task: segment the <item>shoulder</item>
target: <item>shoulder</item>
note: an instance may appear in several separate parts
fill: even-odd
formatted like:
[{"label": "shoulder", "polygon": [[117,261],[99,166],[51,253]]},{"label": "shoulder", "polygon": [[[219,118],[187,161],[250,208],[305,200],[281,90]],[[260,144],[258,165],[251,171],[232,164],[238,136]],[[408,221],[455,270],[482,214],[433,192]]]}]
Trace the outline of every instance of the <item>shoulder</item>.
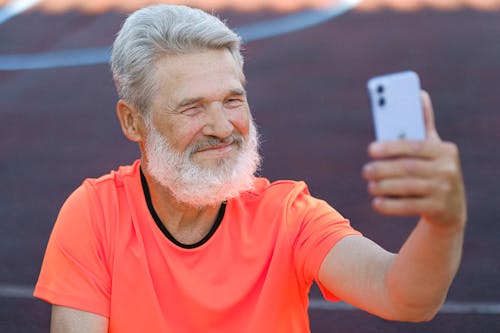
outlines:
[{"label": "shoulder", "polygon": [[97,178],[89,178],[85,179],[80,187],[74,192],[85,192],[88,204],[92,204],[91,207],[99,210],[116,209],[116,205],[127,200],[127,193],[142,193],[142,190],[140,178],[140,165],[139,161],[135,161],[132,165],[121,166],[115,170],[113,170],[108,173]]},{"label": "shoulder", "polygon": [[93,191],[101,192],[103,191],[116,189],[120,188],[124,186],[128,179],[139,178],[140,176],[140,164],[139,159],[130,165],[121,166],[114,170],[97,178],[89,178],[85,179],[82,185],[87,188]]},{"label": "shoulder", "polygon": [[324,200],[316,197],[311,194],[307,185],[304,181],[284,180],[280,180],[271,182],[265,178],[256,178],[254,189],[241,195],[240,199],[247,207],[256,208],[264,208],[269,212],[275,212],[282,211],[286,217],[302,220],[312,218],[317,215],[328,215],[330,219],[339,220],[345,220],[345,218],[334,208]]},{"label": "shoulder", "polygon": [[109,236],[116,230],[116,223],[123,212],[120,212],[127,206],[123,204],[126,199],[124,188],[128,178],[133,176],[139,167],[137,162],[132,165],[122,167],[98,178],[88,178],[68,197],[60,210],[55,224],[53,233],[56,241],[62,246],[66,248],[73,248],[77,241],[86,239],[90,242],[105,243],[109,240]]},{"label": "shoulder", "polygon": [[285,218],[291,214],[297,217],[312,209],[319,208],[318,203],[326,204],[324,201],[314,198],[310,193],[308,187],[305,182],[301,181],[286,180],[282,180],[271,182],[265,178],[256,178],[254,188],[250,191],[242,193],[240,197],[232,200],[233,205],[238,201],[239,207],[249,211],[253,210],[259,212],[265,213],[267,215],[271,214],[275,216],[281,216]]},{"label": "shoulder", "polygon": [[242,197],[247,200],[255,199],[253,200],[271,199],[271,198],[284,200],[296,197],[302,193],[309,194],[308,188],[305,182],[301,181],[285,180],[280,180],[272,182],[265,178],[256,178],[253,189],[249,191],[242,194]]},{"label": "shoulder", "polygon": [[123,166],[98,178],[87,178],[83,182],[66,200],[59,213],[57,225],[67,225],[72,228],[79,220],[81,224],[88,224],[94,228],[102,228],[102,220],[106,220],[116,214],[118,204],[125,199],[125,184],[130,183],[129,179],[139,179],[139,165],[137,160],[135,163],[129,166]]}]

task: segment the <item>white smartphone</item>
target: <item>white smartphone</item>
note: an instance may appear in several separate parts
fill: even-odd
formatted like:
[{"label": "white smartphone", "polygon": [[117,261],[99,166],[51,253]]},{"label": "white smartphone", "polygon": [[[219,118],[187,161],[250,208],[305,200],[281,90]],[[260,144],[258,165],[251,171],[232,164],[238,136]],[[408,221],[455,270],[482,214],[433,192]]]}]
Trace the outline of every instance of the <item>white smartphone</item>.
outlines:
[{"label": "white smartphone", "polygon": [[424,140],[426,136],[425,125],[420,92],[420,81],[418,76],[413,70],[373,77],[368,81],[367,87],[371,102],[376,140],[381,141],[404,139],[411,140]]}]

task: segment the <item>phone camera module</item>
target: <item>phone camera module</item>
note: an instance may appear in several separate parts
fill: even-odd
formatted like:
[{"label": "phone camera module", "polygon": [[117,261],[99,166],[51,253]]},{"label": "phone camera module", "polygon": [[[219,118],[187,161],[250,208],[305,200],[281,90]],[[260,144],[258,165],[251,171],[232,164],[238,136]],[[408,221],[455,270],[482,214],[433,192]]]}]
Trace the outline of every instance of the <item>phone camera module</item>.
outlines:
[{"label": "phone camera module", "polygon": [[383,85],[379,85],[377,88],[377,92],[380,94],[381,94],[383,93],[385,89]]},{"label": "phone camera module", "polygon": [[378,103],[380,107],[384,107],[386,105],[386,101],[384,97],[380,97],[378,101]]}]

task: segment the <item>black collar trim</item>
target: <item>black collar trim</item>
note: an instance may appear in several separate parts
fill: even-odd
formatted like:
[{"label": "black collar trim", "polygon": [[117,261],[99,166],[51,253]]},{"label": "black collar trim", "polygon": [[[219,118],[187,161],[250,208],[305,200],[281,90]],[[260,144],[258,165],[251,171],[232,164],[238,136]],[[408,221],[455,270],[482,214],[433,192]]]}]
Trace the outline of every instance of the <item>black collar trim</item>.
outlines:
[{"label": "black collar trim", "polygon": [[214,234],[218,228],[221,223],[225,213],[226,206],[226,202],[222,203],[217,216],[216,220],[208,234],[204,238],[197,242],[193,244],[184,244],[175,239],[166,228],[157,214],[153,206],[148,185],[145,177],[143,173],[141,167],[140,171],[141,181],[144,194],[149,211],[155,222],[158,227],[167,238],[176,245],[182,248],[189,249],[196,248],[206,243]]}]

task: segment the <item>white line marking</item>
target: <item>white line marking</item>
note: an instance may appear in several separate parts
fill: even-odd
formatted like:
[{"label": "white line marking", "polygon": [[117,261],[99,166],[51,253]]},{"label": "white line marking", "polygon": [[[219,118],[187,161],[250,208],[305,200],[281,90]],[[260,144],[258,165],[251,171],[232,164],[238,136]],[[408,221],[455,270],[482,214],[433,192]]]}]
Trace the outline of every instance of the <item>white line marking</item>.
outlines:
[{"label": "white line marking", "polygon": [[[440,313],[447,314],[487,314],[500,315],[500,302],[467,302],[447,301],[440,310]],[[32,295],[34,287],[27,285],[21,285],[5,284],[0,286],[0,298],[10,298],[33,299]],[[323,299],[315,298],[310,298],[310,310],[343,311],[362,311],[344,302],[329,302]]]},{"label": "white line marking", "polygon": [[[440,313],[447,314],[492,314],[496,315],[500,314],[500,302],[469,302],[447,301],[440,310]],[[349,304],[342,302],[331,302],[321,299],[310,298],[310,310],[317,310],[340,311],[362,311]]]},{"label": "white line marking", "polygon": [[5,285],[0,285],[0,298],[33,298],[32,294],[33,294],[34,287],[30,286],[22,285],[17,285],[3,284]]},{"label": "white line marking", "polygon": [[255,23],[242,27],[234,29],[236,31],[240,34],[245,41],[254,41],[268,38],[288,33],[305,29],[320,24],[345,13],[353,8],[363,0],[342,0],[340,1],[334,1],[334,4],[327,8],[320,10],[308,10],[278,18]]},{"label": "white line marking", "polygon": [[449,301],[444,304],[441,310],[442,313],[465,314],[477,313],[478,314],[500,314],[500,303],[476,302],[459,302]]},{"label": "white line marking", "polygon": [[0,24],[4,23],[10,19],[18,15],[32,7],[42,1],[40,0],[13,0],[2,8],[0,10]]},{"label": "white line marking", "polygon": [[92,65],[106,63],[110,60],[110,48],[86,48],[84,49],[57,51],[42,53],[26,54],[0,55],[0,70],[21,70],[44,69],[73,66]]},{"label": "white line marking", "polygon": [[[266,21],[259,22],[233,29],[237,31],[246,42],[256,41],[308,28],[319,24],[343,14],[357,5],[362,0],[342,0],[340,1],[334,1],[334,5],[328,8],[321,10],[309,10]],[[41,69],[100,64],[109,62],[110,52],[109,46],[105,48],[91,48],[67,51],[52,52],[28,54],[0,55],[0,70],[7,71]]]}]

